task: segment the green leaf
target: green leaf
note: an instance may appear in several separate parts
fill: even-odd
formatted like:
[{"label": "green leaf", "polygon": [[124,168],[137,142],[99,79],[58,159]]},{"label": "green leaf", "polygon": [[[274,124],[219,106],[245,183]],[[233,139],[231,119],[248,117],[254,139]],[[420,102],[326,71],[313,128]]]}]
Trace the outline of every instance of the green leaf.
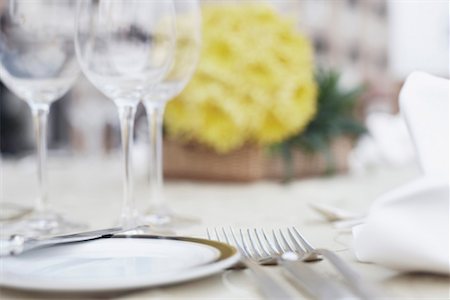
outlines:
[{"label": "green leaf", "polygon": [[350,90],[343,90],[339,85],[340,75],[337,71],[320,69],[316,74],[316,78],[319,90],[317,102],[318,107],[316,116],[308,125],[304,131],[294,135],[281,143],[271,146],[275,153],[281,153],[285,164],[285,179],[291,178],[294,173],[292,161],[292,151],[296,148],[306,152],[315,153],[322,153],[327,159],[329,172],[333,171],[335,163],[331,154],[330,145],[332,140],[340,136],[347,135],[357,137],[366,132],[364,125],[359,122],[354,115],[355,106],[366,88],[362,85]]}]

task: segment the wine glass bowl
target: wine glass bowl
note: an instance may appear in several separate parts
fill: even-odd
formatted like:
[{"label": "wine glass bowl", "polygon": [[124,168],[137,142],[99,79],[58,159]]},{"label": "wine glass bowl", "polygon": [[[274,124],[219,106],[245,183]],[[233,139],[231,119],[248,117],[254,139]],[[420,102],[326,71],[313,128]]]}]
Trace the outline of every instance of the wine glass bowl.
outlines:
[{"label": "wine glass bowl", "polygon": [[199,4],[197,0],[174,0],[174,4],[176,19],[176,36],[174,54],[173,60],[171,65],[163,80],[157,85],[152,88],[144,97],[144,103],[152,102],[165,103],[180,93],[189,81],[194,71],[198,61],[201,41],[201,14]]},{"label": "wine glass bowl", "polygon": [[131,105],[136,105],[151,86],[162,79],[170,65],[172,57],[174,32],[173,21],[173,7],[170,1],[119,1],[104,0],[100,1],[79,1],[76,38],[77,52],[82,70],[89,80],[103,93],[114,101],[127,102]]},{"label": "wine glass bowl", "polygon": [[74,2],[68,1],[52,2],[39,0],[35,1],[11,0],[2,10],[0,42],[0,76],[5,85],[19,97],[33,105],[48,105],[60,98],[68,91],[78,76],[79,71],[73,41]]}]

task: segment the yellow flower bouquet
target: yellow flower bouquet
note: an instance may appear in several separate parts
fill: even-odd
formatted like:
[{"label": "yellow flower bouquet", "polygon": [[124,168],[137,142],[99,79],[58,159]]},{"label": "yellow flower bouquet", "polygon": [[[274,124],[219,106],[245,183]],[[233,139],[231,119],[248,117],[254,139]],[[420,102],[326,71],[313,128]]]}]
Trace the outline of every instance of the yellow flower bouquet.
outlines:
[{"label": "yellow flower bouquet", "polygon": [[241,4],[210,4],[203,7],[203,46],[198,68],[191,81],[183,92],[168,104],[165,117],[165,127],[166,131],[164,165],[166,175],[173,178],[243,181],[289,178],[320,175],[336,171],[344,171],[347,167],[347,156],[352,147],[352,138],[364,131],[353,115],[353,110],[360,94],[359,90],[342,90],[339,86],[339,74],[335,72],[315,72],[312,46],[309,40],[295,29],[294,22],[281,15],[270,6],[242,1]]},{"label": "yellow flower bouquet", "polygon": [[221,154],[236,150],[248,144],[267,145],[281,142],[292,136],[300,133],[314,117],[317,109],[317,87],[314,75],[313,51],[309,40],[296,30],[294,23],[279,14],[271,6],[249,4],[207,5],[203,7],[203,46],[198,68],[191,81],[180,95],[168,104],[165,116],[165,128],[169,136],[188,141],[194,141],[208,147]]}]

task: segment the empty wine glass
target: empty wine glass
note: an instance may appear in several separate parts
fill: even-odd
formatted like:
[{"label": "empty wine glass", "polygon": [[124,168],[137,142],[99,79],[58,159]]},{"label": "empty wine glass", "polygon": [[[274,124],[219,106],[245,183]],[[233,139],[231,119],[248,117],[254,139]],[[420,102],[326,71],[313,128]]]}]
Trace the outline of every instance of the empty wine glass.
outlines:
[{"label": "empty wine glass", "polygon": [[139,0],[80,0],[77,9],[77,21],[75,39],[77,53],[83,73],[100,91],[113,100],[118,109],[120,119],[123,156],[123,204],[120,219],[121,226],[132,227],[137,225],[137,214],[133,199],[131,151],[133,140],[133,125],[137,105],[149,89],[162,80],[169,68],[172,61],[175,36],[175,15],[172,1],[162,0],[143,1]]},{"label": "empty wine glass", "polygon": [[[69,89],[77,78],[79,71],[73,41],[75,6],[74,2],[70,0],[10,0],[0,2],[0,77],[4,84],[20,98],[27,102],[32,112],[35,129],[38,159],[38,176],[39,196],[36,200],[33,213],[18,223],[11,224],[14,232],[29,235],[36,235],[56,233],[72,230],[78,228],[77,224],[69,222],[56,213],[49,210],[47,206],[48,202],[47,176],[46,169],[46,135],[48,114],[51,103],[62,97]],[[7,226],[3,226],[1,230],[7,230]]]},{"label": "empty wine glass", "polygon": [[162,82],[154,86],[145,96],[143,100],[146,109],[149,122],[150,146],[150,177],[151,201],[149,210],[144,217],[145,222],[155,226],[170,227],[174,227],[183,226],[197,221],[194,219],[178,215],[173,212],[167,204],[163,195],[162,136],[163,115],[166,103],[181,92],[189,81],[195,69],[200,51],[201,37],[201,12],[198,0],[173,0],[174,4],[176,16],[176,24],[177,36],[176,40],[174,60],[170,70]]}]

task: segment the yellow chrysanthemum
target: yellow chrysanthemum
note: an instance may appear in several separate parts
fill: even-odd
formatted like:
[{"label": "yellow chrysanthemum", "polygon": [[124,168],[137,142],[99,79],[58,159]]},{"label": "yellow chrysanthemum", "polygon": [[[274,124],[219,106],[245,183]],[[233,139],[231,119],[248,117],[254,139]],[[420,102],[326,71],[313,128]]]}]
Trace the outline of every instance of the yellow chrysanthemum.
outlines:
[{"label": "yellow chrysanthemum", "polygon": [[168,104],[165,119],[166,128],[170,135],[195,140],[212,148],[221,153],[236,149],[248,142],[254,142],[265,145],[281,141],[294,134],[301,132],[316,114],[316,88],[312,50],[309,40],[297,32],[294,25],[268,6],[244,5],[212,5],[203,7],[203,48],[197,71],[186,89],[175,99]]}]

